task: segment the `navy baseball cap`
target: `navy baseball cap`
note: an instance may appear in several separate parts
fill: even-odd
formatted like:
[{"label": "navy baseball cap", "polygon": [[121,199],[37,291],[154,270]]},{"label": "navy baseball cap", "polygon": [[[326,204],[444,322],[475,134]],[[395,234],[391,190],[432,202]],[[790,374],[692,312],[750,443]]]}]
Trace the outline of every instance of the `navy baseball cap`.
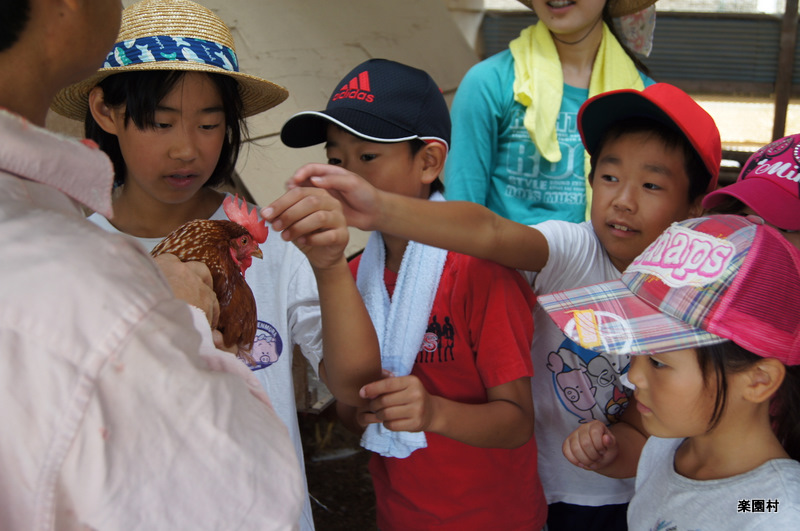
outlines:
[{"label": "navy baseball cap", "polygon": [[281,131],[281,140],[286,146],[298,148],[319,144],[327,141],[327,125],[332,123],[367,141],[392,143],[418,139],[428,142],[440,142],[449,148],[451,124],[448,107],[441,91],[431,77],[425,71],[385,59],[371,59],[357,66],[340,81],[333,92],[324,111],[306,111],[296,114],[285,123]]}]

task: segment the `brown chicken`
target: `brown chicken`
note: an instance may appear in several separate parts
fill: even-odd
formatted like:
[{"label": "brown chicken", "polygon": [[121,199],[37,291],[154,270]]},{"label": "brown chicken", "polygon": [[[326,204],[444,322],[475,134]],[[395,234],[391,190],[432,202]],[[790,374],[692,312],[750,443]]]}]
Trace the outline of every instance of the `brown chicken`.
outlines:
[{"label": "brown chicken", "polygon": [[223,203],[224,211],[231,220],[196,220],[185,223],[172,232],[151,251],[152,256],[168,253],[174,254],[182,261],[199,261],[205,263],[210,270],[213,281],[213,289],[219,301],[220,311],[218,326],[226,346],[239,346],[240,356],[247,357],[243,351],[251,351],[256,332],[256,303],[251,290],[244,278],[245,270],[251,265],[252,257],[263,258],[259,245],[267,240],[268,228],[264,220],[259,221],[256,209],[249,213],[245,200],[240,206],[238,195],[235,200],[228,196]]}]

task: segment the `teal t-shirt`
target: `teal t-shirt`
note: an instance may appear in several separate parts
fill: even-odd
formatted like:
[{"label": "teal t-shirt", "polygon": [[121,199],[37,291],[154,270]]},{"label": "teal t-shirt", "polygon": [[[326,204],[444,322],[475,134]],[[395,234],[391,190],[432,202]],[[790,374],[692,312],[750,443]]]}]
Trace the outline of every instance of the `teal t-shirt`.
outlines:
[{"label": "teal t-shirt", "polygon": [[[445,168],[445,197],[450,200],[465,200],[483,204],[501,216],[529,225],[552,219],[578,222],[585,221],[586,196],[583,148],[577,126],[577,117],[580,107],[588,98],[588,90],[565,85],[556,130],[562,157],[560,161],[552,163],[543,158],[534,145],[524,124],[525,107],[513,99],[514,65],[510,50],[505,50],[473,66],[461,82],[451,107],[452,129],[452,145]],[[654,81],[640,73],[646,87]]]}]

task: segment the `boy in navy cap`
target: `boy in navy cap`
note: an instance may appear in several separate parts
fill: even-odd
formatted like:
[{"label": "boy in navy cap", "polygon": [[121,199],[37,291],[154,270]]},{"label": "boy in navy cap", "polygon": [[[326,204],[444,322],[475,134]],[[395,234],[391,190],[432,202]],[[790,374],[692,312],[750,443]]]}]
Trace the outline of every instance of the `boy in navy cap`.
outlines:
[{"label": "boy in navy cap", "polygon": [[[370,464],[377,502],[377,522],[379,529],[462,529],[469,528],[542,529],[546,516],[546,505],[538,475],[530,382],[532,370],[529,352],[533,331],[531,313],[536,299],[519,273],[494,263],[373,232],[363,254],[350,264],[380,340],[385,378],[362,387],[361,394],[371,402],[366,410],[339,406],[345,424],[365,430],[361,444],[375,453]],[[353,69],[336,87],[324,112],[299,112],[284,125],[280,137],[289,147],[304,147],[324,142],[329,164],[354,173],[379,189],[415,198],[442,201],[440,176],[449,147],[450,123],[447,105],[436,83],[424,71],[388,60],[372,59]],[[263,211],[267,219],[281,218],[273,225],[287,240],[317,208],[306,198],[323,190],[312,188],[294,188]]]}]

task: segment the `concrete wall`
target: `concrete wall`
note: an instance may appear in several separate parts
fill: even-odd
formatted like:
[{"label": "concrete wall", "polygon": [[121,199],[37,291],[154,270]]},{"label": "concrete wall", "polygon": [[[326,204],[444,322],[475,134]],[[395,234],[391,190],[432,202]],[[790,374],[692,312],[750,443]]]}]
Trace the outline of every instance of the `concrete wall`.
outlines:
[{"label": "concrete wall", "polygon": [[[396,60],[427,70],[437,82],[449,100],[467,69],[477,61],[477,57],[451,15],[446,2],[439,0],[266,0],[200,0],[228,24],[233,33],[242,70],[285,86],[291,92],[288,101],[248,121],[252,143],[243,150],[238,169],[244,184],[258,203],[266,204],[283,193],[283,184],[296,168],[307,162],[325,162],[323,147],[292,149],[283,146],[277,135],[286,119],[301,110],[323,109],[335,85],[350,69],[366,59],[380,57]],[[81,125],[54,115],[48,119],[48,127],[77,136],[81,135]],[[363,246],[365,236],[354,230],[350,251]]]}]

